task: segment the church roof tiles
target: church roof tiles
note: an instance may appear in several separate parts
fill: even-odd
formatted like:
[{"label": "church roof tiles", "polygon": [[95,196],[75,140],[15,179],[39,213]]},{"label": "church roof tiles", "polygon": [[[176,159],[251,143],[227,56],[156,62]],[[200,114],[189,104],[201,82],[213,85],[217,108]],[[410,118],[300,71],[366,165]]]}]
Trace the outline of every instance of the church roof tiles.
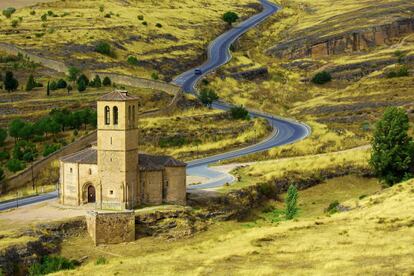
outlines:
[{"label": "church roof tiles", "polygon": [[[162,170],[166,167],[183,167],[187,166],[187,164],[172,157],[168,156],[158,156],[139,153],[139,166],[140,170],[145,170],[149,171],[154,170]],[[94,148],[88,148],[86,149],[71,155],[61,158],[61,161],[65,163],[91,164],[97,164],[97,150]]]},{"label": "church roof tiles", "polygon": [[120,90],[116,90],[112,92],[107,94],[106,94],[99,98],[99,101],[122,101],[137,100],[138,98],[134,96],[129,94],[128,91]]}]

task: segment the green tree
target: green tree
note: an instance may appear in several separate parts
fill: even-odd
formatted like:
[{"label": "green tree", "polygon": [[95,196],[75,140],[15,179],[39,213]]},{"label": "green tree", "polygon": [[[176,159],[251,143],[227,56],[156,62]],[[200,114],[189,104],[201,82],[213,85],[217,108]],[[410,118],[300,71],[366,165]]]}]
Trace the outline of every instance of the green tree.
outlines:
[{"label": "green tree", "polygon": [[212,89],[207,88],[203,88],[200,93],[198,97],[201,102],[205,105],[209,107],[211,107],[211,106],[213,102],[218,100],[219,98],[216,92]]},{"label": "green tree", "polygon": [[226,12],[223,16],[223,20],[229,24],[230,26],[239,19],[239,17],[237,13],[230,11],[228,12]]},{"label": "green tree", "polygon": [[330,82],[332,79],[332,77],[330,73],[325,71],[324,71],[317,73],[311,80],[314,84],[318,84],[321,85]]},{"label": "green tree", "polygon": [[102,86],[102,82],[100,77],[98,76],[100,75],[96,75],[94,79],[91,81],[89,85],[92,87],[99,88]]},{"label": "green tree", "polygon": [[412,138],[408,136],[409,122],[408,115],[404,109],[394,107],[390,107],[386,109],[382,118],[376,125],[374,133],[370,163],[374,171],[379,178],[388,185],[391,186],[406,179],[411,177],[410,171],[413,167],[414,144]]},{"label": "green tree", "polygon": [[77,82],[77,88],[79,92],[84,92],[86,90],[87,86],[87,85],[84,79],[79,79]]},{"label": "green tree", "polygon": [[71,81],[76,81],[81,71],[77,68],[73,66],[71,66],[70,68],[69,66],[68,73],[68,80]]},{"label": "green tree", "polygon": [[17,10],[13,7],[9,7],[5,9],[2,12],[2,13],[6,18],[10,18],[16,11]]},{"label": "green tree", "polygon": [[0,146],[4,146],[5,142],[5,141],[7,138],[7,131],[5,129],[1,128],[0,129]]},{"label": "green tree", "polygon": [[112,82],[110,78],[106,76],[103,80],[103,86],[111,86]]},{"label": "green tree", "polygon": [[59,79],[57,82],[57,87],[58,89],[62,89],[67,88],[67,82],[63,79]]},{"label": "green tree", "polygon": [[151,75],[151,78],[154,80],[159,80],[159,76],[157,72],[153,72]]},{"label": "green tree", "polygon": [[78,84],[81,80],[82,82],[83,80],[87,87],[89,85],[89,81],[88,77],[84,74],[81,74],[77,80]]},{"label": "green tree", "polygon": [[14,138],[16,140],[20,138],[20,130],[25,126],[25,122],[20,119],[15,119],[9,123],[8,129],[9,131],[9,135]]},{"label": "green tree", "polygon": [[296,186],[294,185],[290,185],[288,189],[287,196],[285,202],[286,205],[286,209],[285,213],[286,219],[290,220],[294,218],[297,214],[298,210],[297,205],[298,192]]},{"label": "green tree", "polygon": [[50,96],[50,81],[48,81],[47,86],[47,90],[46,88],[47,92],[46,90],[47,94],[46,92],[47,96]]},{"label": "green tree", "polygon": [[29,77],[28,81],[27,81],[25,90],[27,91],[31,91],[38,86],[37,85],[37,84],[32,74]]},{"label": "green tree", "polygon": [[9,171],[14,173],[24,169],[25,168],[25,164],[21,161],[16,159],[10,159],[6,164],[6,166]]},{"label": "green tree", "polygon": [[52,81],[51,81],[49,85],[49,89],[52,91],[58,90],[58,86],[56,81],[54,80]]},{"label": "green tree", "polygon": [[240,119],[242,120],[246,120],[250,119],[249,112],[242,106],[235,106],[231,108],[229,112],[232,119],[236,120]]},{"label": "green tree", "polygon": [[5,178],[5,176],[4,171],[2,167],[0,167],[0,184]]},{"label": "green tree", "polygon": [[32,161],[36,158],[37,154],[37,150],[35,145],[32,143],[25,140],[19,140],[15,145],[13,149],[12,156],[13,154],[13,159],[21,160],[28,161],[26,162]]},{"label": "green tree", "polygon": [[14,78],[13,73],[9,71],[7,71],[5,75],[4,82],[4,86],[6,91],[10,92],[18,90],[17,89],[19,84],[16,78]]}]

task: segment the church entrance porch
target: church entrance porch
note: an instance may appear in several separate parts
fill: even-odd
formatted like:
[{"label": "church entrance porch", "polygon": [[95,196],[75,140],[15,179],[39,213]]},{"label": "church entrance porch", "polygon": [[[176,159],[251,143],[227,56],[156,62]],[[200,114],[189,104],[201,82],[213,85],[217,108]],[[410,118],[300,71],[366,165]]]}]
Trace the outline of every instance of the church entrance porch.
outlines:
[{"label": "church entrance porch", "polygon": [[82,204],[96,203],[96,191],[95,186],[90,182],[88,182],[84,184],[82,190]]}]

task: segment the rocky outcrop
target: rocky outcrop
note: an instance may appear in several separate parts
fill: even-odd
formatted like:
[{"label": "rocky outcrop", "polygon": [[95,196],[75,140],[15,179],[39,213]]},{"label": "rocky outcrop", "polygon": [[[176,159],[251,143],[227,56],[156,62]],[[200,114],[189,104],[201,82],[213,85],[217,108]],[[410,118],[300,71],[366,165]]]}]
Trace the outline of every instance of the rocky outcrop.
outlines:
[{"label": "rocky outcrop", "polygon": [[414,32],[414,18],[409,18],[405,19],[401,19],[392,23],[388,24],[361,29],[356,29],[352,31],[340,34],[323,37],[302,37],[282,43],[267,50],[267,54],[280,58],[295,59],[310,57],[316,58],[331,55],[346,53],[358,52],[381,45],[390,45],[394,43],[403,36]]},{"label": "rocky outcrop", "polygon": [[260,67],[262,68],[253,69],[240,72],[232,73],[229,76],[237,80],[253,80],[259,78],[266,78],[268,75],[269,74],[268,69],[267,67]]}]

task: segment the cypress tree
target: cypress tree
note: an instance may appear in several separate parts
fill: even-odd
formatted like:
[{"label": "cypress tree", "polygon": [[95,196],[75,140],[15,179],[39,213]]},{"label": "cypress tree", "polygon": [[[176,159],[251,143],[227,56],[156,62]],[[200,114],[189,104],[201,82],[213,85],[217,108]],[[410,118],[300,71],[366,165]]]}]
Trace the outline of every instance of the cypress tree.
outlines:
[{"label": "cypress tree", "polygon": [[298,210],[297,205],[298,192],[296,186],[294,185],[290,185],[288,189],[286,201],[286,219],[290,220],[294,218],[297,214]]}]

